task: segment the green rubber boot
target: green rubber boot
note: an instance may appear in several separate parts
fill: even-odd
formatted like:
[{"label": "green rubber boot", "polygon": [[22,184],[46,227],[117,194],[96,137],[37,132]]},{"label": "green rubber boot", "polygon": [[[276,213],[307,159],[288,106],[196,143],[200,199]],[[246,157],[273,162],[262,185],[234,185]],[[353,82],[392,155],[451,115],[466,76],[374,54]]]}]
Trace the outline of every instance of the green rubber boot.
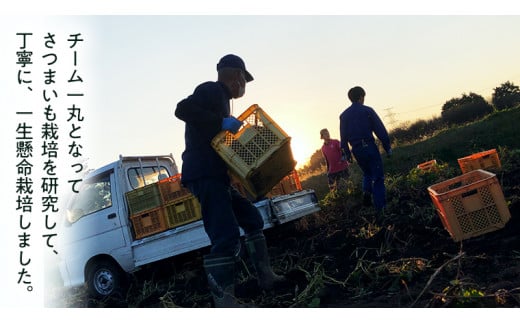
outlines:
[{"label": "green rubber boot", "polygon": [[270,290],[277,284],[283,283],[287,280],[285,277],[274,273],[271,267],[267,250],[267,246],[265,238],[262,232],[245,237],[245,242],[246,248],[254,266],[258,276],[258,283],[259,287],[266,290]]},{"label": "green rubber boot", "polygon": [[204,256],[204,267],[207,277],[209,288],[213,297],[215,308],[225,308],[250,307],[245,304],[238,303],[235,294],[235,273],[236,257],[217,257],[209,255],[210,256]]}]

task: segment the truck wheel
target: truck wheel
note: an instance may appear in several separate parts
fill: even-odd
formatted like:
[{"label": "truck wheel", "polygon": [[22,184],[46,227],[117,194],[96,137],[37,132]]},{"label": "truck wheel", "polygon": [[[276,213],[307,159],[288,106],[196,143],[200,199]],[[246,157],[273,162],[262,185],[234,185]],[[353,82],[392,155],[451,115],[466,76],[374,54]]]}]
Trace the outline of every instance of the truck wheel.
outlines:
[{"label": "truck wheel", "polygon": [[89,293],[93,298],[99,299],[111,296],[123,296],[120,294],[123,290],[124,286],[124,275],[121,269],[112,261],[102,260],[96,262],[90,266],[87,272],[87,284]]}]

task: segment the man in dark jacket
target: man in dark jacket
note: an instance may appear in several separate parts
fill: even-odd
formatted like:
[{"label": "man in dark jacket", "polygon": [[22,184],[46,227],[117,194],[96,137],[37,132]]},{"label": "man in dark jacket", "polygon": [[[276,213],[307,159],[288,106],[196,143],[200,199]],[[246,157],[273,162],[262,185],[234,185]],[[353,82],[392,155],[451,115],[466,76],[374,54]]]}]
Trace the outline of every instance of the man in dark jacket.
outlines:
[{"label": "man in dark jacket", "polygon": [[[341,144],[343,149],[347,155],[347,160],[352,161],[351,153],[353,154],[363,172],[363,180],[362,187],[364,194],[364,204],[367,206],[371,204],[372,197],[377,214],[382,215],[386,203],[385,198],[386,193],[384,181],[384,177],[383,162],[374,138],[373,133],[377,136],[388,156],[391,156],[392,152],[389,137],[387,131],[380,118],[372,108],[364,105],[365,93],[363,88],[357,86],[349,90],[348,96],[353,104],[340,114],[340,130]],[[350,144],[350,150],[348,144]]]},{"label": "man in dark jacket", "polygon": [[266,243],[263,233],[263,219],[255,206],[231,186],[226,163],[211,146],[211,141],[220,131],[225,130],[236,133],[242,124],[239,120],[230,115],[230,107],[229,100],[242,97],[245,92],[246,83],[253,80],[252,75],[248,72],[242,59],[236,55],[230,54],[221,58],[217,65],[218,77],[217,82],[209,81],[201,84],[195,88],[194,93],[178,103],[175,112],[175,116],[186,123],[185,130],[185,150],[182,155],[182,183],[196,196],[200,203],[205,230],[211,242],[211,252],[204,257],[204,266],[213,298],[216,307],[231,307],[240,306],[234,296],[235,264],[240,251],[240,227],[245,232],[245,245],[257,272],[260,288],[271,289],[274,284],[285,279],[273,273],[270,266]]}]

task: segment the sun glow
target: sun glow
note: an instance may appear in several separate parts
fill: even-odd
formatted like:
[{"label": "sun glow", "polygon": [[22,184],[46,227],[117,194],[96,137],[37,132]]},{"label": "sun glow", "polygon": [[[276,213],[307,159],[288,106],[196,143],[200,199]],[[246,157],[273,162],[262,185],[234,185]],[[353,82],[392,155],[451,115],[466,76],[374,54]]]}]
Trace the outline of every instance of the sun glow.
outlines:
[{"label": "sun glow", "polygon": [[297,163],[295,167],[297,169],[304,166],[307,162],[311,156],[308,154],[308,150],[305,145],[303,141],[299,140],[296,138],[292,138],[291,141],[291,148],[294,160],[298,162]]}]

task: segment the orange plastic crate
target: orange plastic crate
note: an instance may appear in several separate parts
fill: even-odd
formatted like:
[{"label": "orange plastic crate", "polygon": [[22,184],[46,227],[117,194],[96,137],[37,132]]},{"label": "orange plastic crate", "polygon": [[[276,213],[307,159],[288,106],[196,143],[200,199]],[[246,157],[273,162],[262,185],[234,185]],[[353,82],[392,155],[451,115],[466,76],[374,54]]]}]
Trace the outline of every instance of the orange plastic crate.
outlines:
[{"label": "orange plastic crate", "polygon": [[285,177],[276,185],[273,188],[267,195],[267,197],[271,197],[288,194],[303,190],[297,173],[294,169],[290,174]]},{"label": "orange plastic crate", "polygon": [[431,160],[417,165],[417,168],[424,171],[431,171],[436,169],[437,167],[437,161],[435,160]]},{"label": "orange plastic crate", "polygon": [[503,228],[509,220],[511,216],[500,185],[495,174],[489,172],[484,170],[479,169],[464,174],[446,181],[428,187],[428,192],[445,228],[450,234],[454,241],[459,241]]},{"label": "orange plastic crate", "polygon": [[167,230],[167,225],[164,208],[160,207],[147,211],[142,213],[133,215],[130,217],[134,230],[136,239],[140,239],[163,231]]},{"label": "orange plastic crate", "polygon": [[181,173],[173,176],[169,177],[158,182],[158,185],[161,197],[162,204],[166,204],[183,197],[188,197],[192,194],[189,190],[181,185]]},{"label": "orange plastic crate", "polygon": [[501,165],[499,157],[496,149],[492,149],[487,151],[477,153],[458,159],[459,165],[463,174],[477,169],[496,170],[500,169]]},{"label": "orange plastic crate", "polygon": [[302,190],[301,182],[300,182],[298,174],[294,169],[292,172],[281,181],[282,187],[283,185],[284,194],[288,194]]}]

